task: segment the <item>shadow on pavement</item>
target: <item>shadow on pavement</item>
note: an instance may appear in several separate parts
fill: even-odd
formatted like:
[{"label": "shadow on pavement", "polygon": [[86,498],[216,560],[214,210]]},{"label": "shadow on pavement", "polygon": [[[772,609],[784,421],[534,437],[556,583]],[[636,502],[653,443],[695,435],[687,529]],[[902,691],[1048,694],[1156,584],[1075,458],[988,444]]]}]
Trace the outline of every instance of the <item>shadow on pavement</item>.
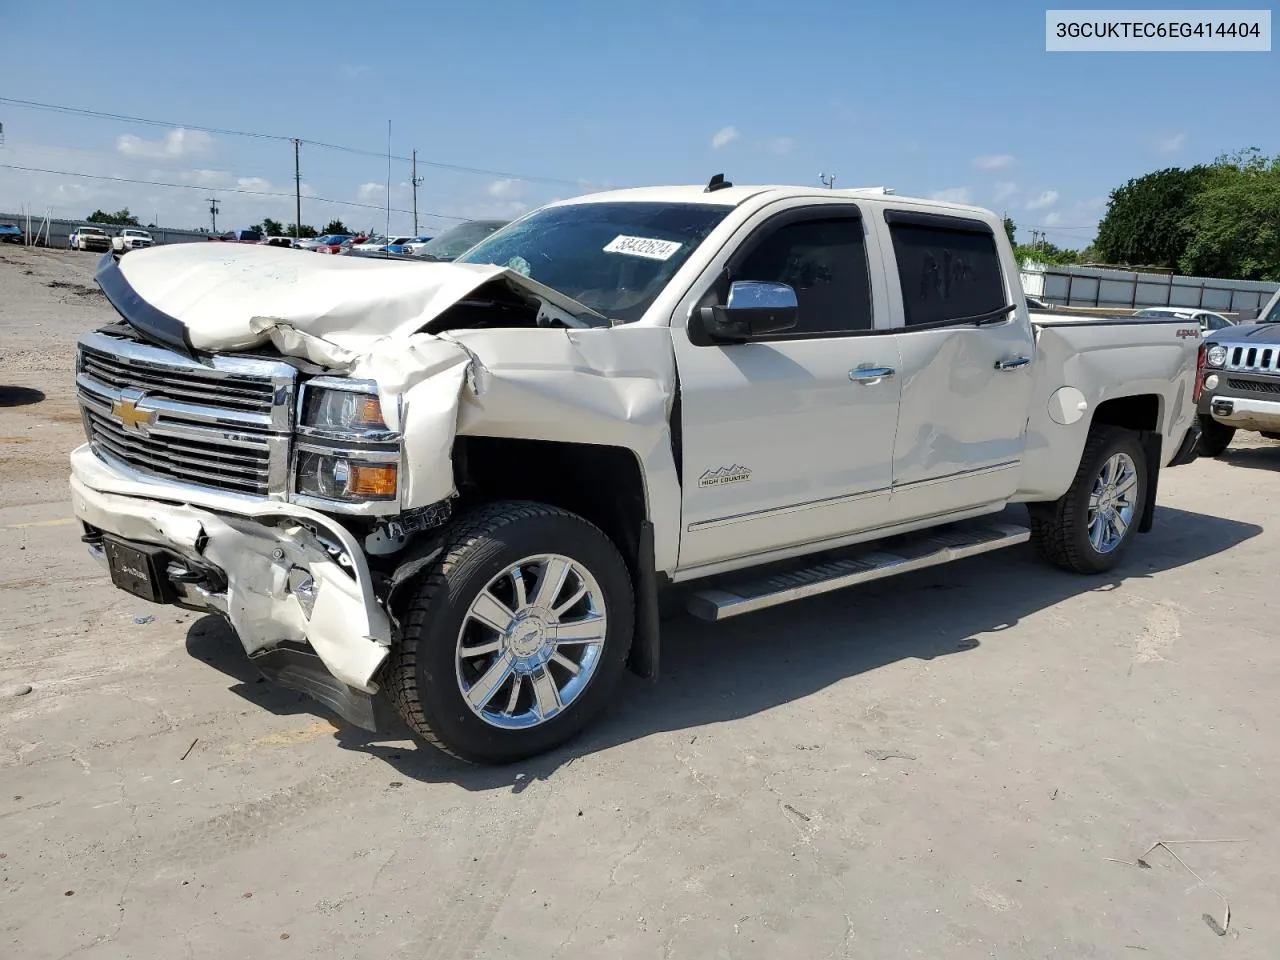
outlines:
[{"label": "shadow on pavement", "polygon": [[45,400],[46,396],[44,392],[34,388],[4,385],[0,384],[0,407],[16,407],[37,404]]},{"label": "shadow on pavement", "polygon": [[1262,445],[1254,446],[1232,447],[1214,459],[1232,466],[1275,471],[1280,469],[1280,443],[1267,441]]},{"label": "shadow on pavement", "polygon": [[[1077,576],[1046,565],[1028,544],[782,606],[715,625],[684,616],[663,625],[662,677],[653,685],[626,674],[610,710],[573,741],[544,756],[506,767],[479,767],[461,763],[416,740],[400,745],[412,735],[387,707],[387,730],[376,735],[342,723],[336,736],[339,746],[381,758],[405,778],[426,782],[450,781],[470,790],[509,789],[518,792],[581,756],[659,733],[686,730],[745,717],[800,699],[841,681],[904,659],[932,659],[976,649],[982,642],[1000,642],[998,635],[1025,617],[1086,591],[1106,591],[1219,554],[1263,532],[1256,525],[1160,506],[1154,530],[1138,539],[1124,562],[1113,572],[1095,577]],[[323,707],[302,695],[261,682],[228,628],[211,616],[194,623],[187,638],[190,652],[238,681],[232,691],[279,714],[324,713]],[[1025,523],[1025,509],[1010,508],[1002,519]]]}]

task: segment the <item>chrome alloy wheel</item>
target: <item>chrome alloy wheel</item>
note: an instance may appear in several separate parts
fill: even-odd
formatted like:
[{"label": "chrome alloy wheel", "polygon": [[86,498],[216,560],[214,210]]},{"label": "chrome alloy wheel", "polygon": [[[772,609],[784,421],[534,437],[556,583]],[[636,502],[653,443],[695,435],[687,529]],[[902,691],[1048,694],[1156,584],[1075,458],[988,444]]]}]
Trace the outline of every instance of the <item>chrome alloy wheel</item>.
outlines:
[{"label": "chrome alloy wheel", "polygon": [[491,581],[470,604],[459,632],[455,660],[458,685],[471,710],[485,722],[503,729],[532,728],[561,713],[584,691],[600,660],[608,629],[603,593],[597,581],[583,565],[565,556],[554,554],[529,557],[511,565]]},{"label": "chrome alloy wheel", "polygon": [[1105,462],[1093,485],[1088,502],[1088,533],[1091,546],[1100,554],[1110,553],[1119,546],[1135,516],[1138,478],[1135,462],[1127,453],[1120,452],[1113,455]]}]

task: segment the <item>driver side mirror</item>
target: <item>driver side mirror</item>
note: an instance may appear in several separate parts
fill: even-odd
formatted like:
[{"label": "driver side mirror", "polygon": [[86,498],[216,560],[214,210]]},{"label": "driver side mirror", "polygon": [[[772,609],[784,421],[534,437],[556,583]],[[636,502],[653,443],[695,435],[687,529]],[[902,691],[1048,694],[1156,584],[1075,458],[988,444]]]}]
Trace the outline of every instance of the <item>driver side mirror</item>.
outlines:
[{"label": "driver side mirror", "polygon": [[793,287],[782,283],[753,281],[736,281],[731,284],[726,304],[700,308],[700,317],[706,334],[715,341],[741,343],[766,335],[793,329],[798,323],[798,300]]}]

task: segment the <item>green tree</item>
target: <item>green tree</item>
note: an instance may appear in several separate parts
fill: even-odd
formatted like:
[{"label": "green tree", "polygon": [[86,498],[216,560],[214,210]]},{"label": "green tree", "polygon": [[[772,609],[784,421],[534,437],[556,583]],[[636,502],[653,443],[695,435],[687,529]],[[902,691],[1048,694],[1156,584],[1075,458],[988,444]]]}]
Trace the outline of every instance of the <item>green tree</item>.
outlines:
[{"label": "green tree", "polygon": [[88,222],[120,226],[140,226],[139,220],[127,208],[123,208],[113,213],[107,213],[100,209],[96,209],[87,219]]},{"label": "green tree", "polygon": [[1016,245],[1016,225],[1013,219],[1006,216],[1003,220],[1004,227],[1011,245]]},{"label": "green tree", "polygon": [[306,238],[314,238],[320,235],[314,227],[305,224],[300,227],[291,223],[283,234],[291,237]]},{"label": "green tree", "polygon": [[322,235],[339,234],[350,234],[351,232],[343,222],[339,219],[333,219],[322,230]]},{"label": "green tree", "polygon": [[284,227],[282,223],[266,216],[262,221],[263,233],[267,236],[285,236]]},{"label": "green tree", "polygon": [[1166,168],[1129,181],[1111,192],[1107,212],[1099,226],[1098,234],[1094,244],[1102,258],[1111,263],[1175,267],[1186,251],[1191,232],[1186,222],[1194,199],[1202,188],[1210,171],[1201,164],[1189,169]]},{"label": "green tree", "polygon": [[1195,276],[1273,281],[1280,280],[1280,156],[1268,159],[1252,148],[1232,155],[1219,157],[1209,170],[1201,189],[1193,199],[1184,221],[1188,242],[1178,262],[1181,271]]},{"label": "green tree", "polygon": [[1015,257],[1020,264],[1026,261],[1030,261],[1052,265],[1068,265],[1080,262],[1080,251],[1060,248],[1047,241],[1039,241],[1034,246],[1028,245],[1015,245]]},{"label": "green tree", "polygon": [[264,235],[263,226],[260,222],[256,224],[251,224],[248,229],[262,235]]}]

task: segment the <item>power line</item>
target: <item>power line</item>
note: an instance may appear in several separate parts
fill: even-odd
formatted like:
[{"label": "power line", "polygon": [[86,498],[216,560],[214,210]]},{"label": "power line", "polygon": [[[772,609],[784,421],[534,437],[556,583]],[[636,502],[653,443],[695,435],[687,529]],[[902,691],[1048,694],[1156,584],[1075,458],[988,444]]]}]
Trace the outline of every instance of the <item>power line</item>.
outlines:
[{"label": "power line", "polygon": [[[0,168],[131,184],[194,190],[206,190],[210,188],[206,185],[174,183],[84,173],[7,164],[0,164]],[[227,187],[218,189],[218,192],[273,198],[293,198],[295,194],[276,191],[262,191]],[[382,205],[340,200],[312,195],[308,199],[318,202],[360,208],[384,210]],[[471,218],[424,211],[421,215],[442,219],[464,222]],[[408,213],[413,211],[400,208],[391,208],[393,212]]]},{"label": "power line", "polygon": [[[298,143],[351,154],[383,158],[388,155],[384,152],[302,138],[251,131],[246,131],[119,114],[29,100],[0,97],[0,102],[31,109],[162,127],[178,128],[226,136],[238,136],[266,140]],[[528,174],[515,173],[437,161],[419,159],[423,165],[442,170],[532,182],[581,187],[579,181]],[[413,158],[407,156],[391,155],[391,159],[410,164]]]}]

